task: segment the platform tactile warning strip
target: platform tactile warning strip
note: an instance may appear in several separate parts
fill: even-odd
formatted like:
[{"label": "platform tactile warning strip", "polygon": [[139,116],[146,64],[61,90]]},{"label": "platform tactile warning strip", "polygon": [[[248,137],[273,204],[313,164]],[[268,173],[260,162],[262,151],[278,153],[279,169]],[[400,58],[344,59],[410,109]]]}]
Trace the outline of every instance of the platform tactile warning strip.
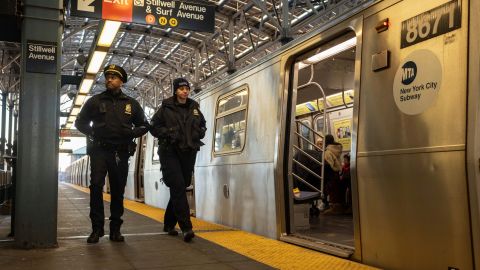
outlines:
[{"label": "platform tactile warning strip", "polygon": [[[198,219],[192,217],[192,222],[197,236],[212,242],[230,250],[257,261],[278,269],[304,269],[327,270],[362,270],[379,269],[358,263],[301,247],[250,233],[233,229],[226,226],[215,224]],[[125,208],[163,223],[164,210],[133,201],[125,200],[124,202]],[[69,184],[71,186],[81,191],[89,193],[89,189]],[[110,196],[104,193],[104,200],[110,201]]]}]

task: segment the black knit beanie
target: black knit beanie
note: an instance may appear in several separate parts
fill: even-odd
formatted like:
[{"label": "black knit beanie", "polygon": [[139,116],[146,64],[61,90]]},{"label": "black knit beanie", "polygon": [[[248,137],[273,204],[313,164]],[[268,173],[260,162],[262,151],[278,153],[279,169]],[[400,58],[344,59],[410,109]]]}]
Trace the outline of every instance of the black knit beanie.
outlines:
[{"label": "black knit beanie", "polygon": [[188,81],[184,78],[176,78],[177,79],[174,79],[172,84],[173,92],[173,96],[174,94],[175,96],[176,90],[182,86],[188,86],[186,87],[190,88],[190,85]]}]

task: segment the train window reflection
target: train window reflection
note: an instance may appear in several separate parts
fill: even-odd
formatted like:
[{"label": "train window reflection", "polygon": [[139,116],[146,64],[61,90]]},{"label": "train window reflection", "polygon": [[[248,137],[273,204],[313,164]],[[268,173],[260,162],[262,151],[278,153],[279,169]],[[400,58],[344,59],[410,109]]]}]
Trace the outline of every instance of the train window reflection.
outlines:
[{"label": "train window reflection", "polygon": [[214,152],[216,154],[224,154],[241,152],[245,144],[246,124],[248,97],[248,85],[244,85],[232,94],[220,98],[217,104],[217,113],[215,125]]}]

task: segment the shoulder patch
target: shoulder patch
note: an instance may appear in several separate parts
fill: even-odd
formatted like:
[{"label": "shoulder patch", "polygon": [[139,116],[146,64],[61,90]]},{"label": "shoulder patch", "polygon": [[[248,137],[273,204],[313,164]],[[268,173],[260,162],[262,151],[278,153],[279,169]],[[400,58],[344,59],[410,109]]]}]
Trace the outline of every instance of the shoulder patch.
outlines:
[{"label": "shoulder patch", "polygon": [[197,109],[193,109],[193,115],[198,116],[199,116],[199,111]]},{"label": "shoulder patch", "polygon": [[125,109],[125,114],[127,114],[131,115],[132,113],[132,111],[131,104],[126,104]]}]

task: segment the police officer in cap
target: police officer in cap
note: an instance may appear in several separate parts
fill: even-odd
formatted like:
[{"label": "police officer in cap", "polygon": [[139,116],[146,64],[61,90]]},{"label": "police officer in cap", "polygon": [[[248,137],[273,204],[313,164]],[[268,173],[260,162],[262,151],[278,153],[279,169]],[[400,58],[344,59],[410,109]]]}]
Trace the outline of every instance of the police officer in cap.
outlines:
[{"label": "police officer in cap", "polygon": [[170,189],[170,197],[164,217],[164,231],[173,236],[178,235],[178,233],[175,229],[176,224],[178,223],[183,233],[183,238],[185,242],[190,242],[194,235],[190,218],[189,206],[186,195],[186,189],[191,183],[193,170],[197,152],[203,144],[200,140],[205,136],[206,124],[203,114],[200,112],[198,103],[188,97],[190,93],[190,86],[187,80],[183,78],[178,78],[173,81],[173,96],[163,101],[161,107],[155,114],[152,119],[151,130],[152,135],[158,138],[159,148],[158,152],[160,159],[162,175],[164,182]]},{"label": "police officer in cap", "polygon": [[102,191],[105,183],[105,178],[108,172],[111,196],[110,213],[110,241],[123,242],[124,238],[120,232],[120,228],[123,222],[121,218],[124,211],[123,200],[128,171],[128,160],[135,150],[134,139],[143,135],[148,132],[149,126],[142,108],[136,100],[124,94],[121,89],[122,84],[127,82],[127,74],[123,68],[113,64],[105,67],[104,71],[106,90],[94,96],[87,101],[79,114],[75,123],[76,128],[87,136],[87,152],[90,157],[91,174],[90,191],[90,217],[92,224],[92,234],[87,238],[87,243],[97,243],[104,234],[104,212]]}]

